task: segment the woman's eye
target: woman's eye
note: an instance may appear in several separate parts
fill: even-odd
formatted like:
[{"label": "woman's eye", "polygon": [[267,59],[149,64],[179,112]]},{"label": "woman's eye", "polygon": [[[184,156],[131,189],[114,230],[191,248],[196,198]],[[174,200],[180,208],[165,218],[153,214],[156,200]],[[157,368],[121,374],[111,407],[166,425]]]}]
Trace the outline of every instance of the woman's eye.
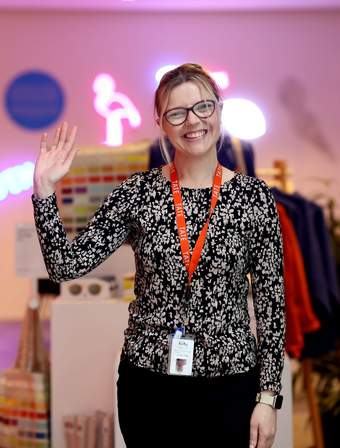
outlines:
[{"label": "woman's eye", "polygon": [[178,118],[182,117],[185,113],[185,111],[181,110],[177,110],[179,111],[174,111],[169,114],[169,117],[172,118]]},{"label": "woman's eye", "polygon": [[210,103],[206,102],[202,103],[201,103],[197,105],[196,110],[200,112],[203,112],[211,110],[212,106]]}]

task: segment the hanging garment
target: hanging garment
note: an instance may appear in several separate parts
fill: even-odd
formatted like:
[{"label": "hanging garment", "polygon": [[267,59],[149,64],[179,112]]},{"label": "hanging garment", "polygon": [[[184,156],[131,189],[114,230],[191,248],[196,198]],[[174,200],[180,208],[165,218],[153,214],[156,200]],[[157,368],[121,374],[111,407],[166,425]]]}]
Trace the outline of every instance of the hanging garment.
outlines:
[{"label": "hanging garment", "polygon": [[274,187],[272,191],[277,202],[281,203],[285,208],[294,226],[303,257],[314,309],[319,319],[330,319],[333,315],[333,308],[331,304],[331,299],[328,290],[327,280],[325,276],[317,233],[314,224],[314,219],[311,206],[308,201],[301,197],[286,194]]},{"label": "hanging garment", "polygon": [[[317,357],[326,353],[335,348],[336,332],[335,311],[338,307],[339,299],[338,288],[336,282],[336,277],[332,270],[335,272],[335,266],[330,245],[330,240],[326,230],[322,209],[315,204],[298,194],[289,195],[273,187],[272,191],[277,202],[283,204],[294,226],[303,258],[308,281],[309,290],[312,298],[312,306],[321,324],[320,329],[316,332],[305,334],[304,343],[305,341],[302,357]],[[322,220],[322,225],[318,221]]]},{"label": "hanging garment", "polygon": [[336,267],[329,233],[324,217],[323,210],[317,205],[311,202],[310,206],[312,210],[316,232],[318,236],[318,240],[324,271],[324,275],[327,281],[328,292],[331,299],[331,303],[333,312],[337,310],[340,305],[340,299],[339,288],[336,271]]},{"label": "hanging garment", "polygon": [[320,323],[313,310],[304,267],[303,259],[293,226],[283,205],[277,204],[283,240],[284,264],[284,278],[286,306],[286,340],[285,347],[287,352],[291,357],[300,358],[304,345],[304,334],[318,330],[320,327]]}]

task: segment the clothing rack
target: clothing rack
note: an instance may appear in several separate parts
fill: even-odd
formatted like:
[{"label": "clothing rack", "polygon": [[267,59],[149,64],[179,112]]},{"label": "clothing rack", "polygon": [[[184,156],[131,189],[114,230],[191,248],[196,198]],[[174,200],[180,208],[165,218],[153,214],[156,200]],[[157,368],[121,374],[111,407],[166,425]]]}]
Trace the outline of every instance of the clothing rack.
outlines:
[{"label": "clothing rack", "polygon": [[[304,381],[311,421],[314,439],[314,448],[324,448],[324,442],[323,433],[317,397],[314,385],[313,384],[313,378],[312,359],[305,358],[307,359],[302,360],[301,365]],[[276,187],[287,193],[293,193],[294,189],[294,185],[291,179],[291,173],[285,160],[274,160],[272,168],[265,168],[256,170],[258,176],[265,179],[269,187]]]}]

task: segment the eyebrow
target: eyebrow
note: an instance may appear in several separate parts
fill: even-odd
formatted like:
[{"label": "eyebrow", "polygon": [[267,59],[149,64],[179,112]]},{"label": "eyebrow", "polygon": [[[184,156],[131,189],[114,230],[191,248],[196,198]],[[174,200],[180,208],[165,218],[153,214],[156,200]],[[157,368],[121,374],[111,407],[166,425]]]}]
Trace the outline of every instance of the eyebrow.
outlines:
[{"label": "eyebrow", "polygon": [[199,100],[187,106],[182,106],[184,105],[171,107],[168,106],[165,110],[165,112],[175,109],[182,108],[189,108],[198,103],[203,101],[214,100],[211,98],[206,98]]}]

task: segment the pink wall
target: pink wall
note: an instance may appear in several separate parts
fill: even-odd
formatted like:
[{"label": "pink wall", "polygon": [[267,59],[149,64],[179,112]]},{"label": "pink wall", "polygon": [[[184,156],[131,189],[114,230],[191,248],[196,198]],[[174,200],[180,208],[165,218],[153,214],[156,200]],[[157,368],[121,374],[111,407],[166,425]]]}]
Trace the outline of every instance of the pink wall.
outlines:
[{"label": "pink wall", "polygon": [[[0,17],[1,64],[0,85],[2,96],[7,83],[21,71],[35,68],[50,71],[62,84],[67,94],[67,105],[63,118],[79,126],[79,144],[98,144],[104,139],[104,120],[93,111],[91,85],[96,74],[103,71],[112,74],[117,82],[117,90],[129,95],[141,112],[143,123],[139,130],[126,129],[125,139],[129,141],[157,136],[152,114],[152,97],[155,86],[153,77],[156,70],[164,64],[197,61],[213,70],[227,69],[231,79],[230,96],[246,96],[261,106],[268,120],[268,133],[256,142],[257,166],[270,166],[275,158],[286,158],[294,173],[294,181],[300,191],[309,195],[321,188],[309,177],[316,176],[336,178],[333,191],[340,191],[338,180],[340,128],[338,119],[340,99],[338,54],[340,39],[340,12],[308,13],[201,13],[194,14],[111,13],[1,12]],[[1,283],[0,318],[8,319],[20,317],[29,294],[30,281],[14,277],[14,239],[16,223],[33,221],[29,192],[0,203],[1,230],[0,235],[0,279]],[[26,131],[16,126],[8,117],[2,107],[0,111],[0,171],[23,160],[35,160],[40,133]],[[289,112],[279,99],[279,91],[288,78],[296,79],[305,95],[301,114]],[[325,146],[333,153],[333,158],[326,155],[312,142],[323,137]],[[313,122],[312,137],[307,125]],[[293,92],[293,100],[299,96]]]}]

